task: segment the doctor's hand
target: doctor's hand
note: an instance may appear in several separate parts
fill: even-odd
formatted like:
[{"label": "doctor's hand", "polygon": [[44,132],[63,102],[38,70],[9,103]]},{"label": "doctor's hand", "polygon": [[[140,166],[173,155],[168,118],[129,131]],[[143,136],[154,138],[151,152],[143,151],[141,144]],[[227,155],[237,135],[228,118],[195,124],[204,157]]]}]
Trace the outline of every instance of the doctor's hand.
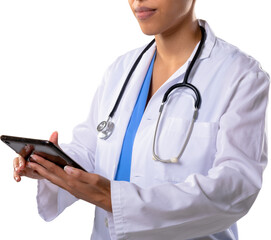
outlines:
[{"label": "doctor's hand", "polygon": [[31,169],[36,172],[40,176],[48,180],[54,184],[66,190],[76,197],[96,205],[97,206],[102,208],[107,211],[112,212],[110,182],[109,180],[101,176],[96,174],[88,173],[82,170],[68,166],[63,169],[51,162],[37,155],[32,155],[32,157],[35,162],[29,162],[28,164]]},{"label": "doctor's hand", "polygon": [[[14,172],[13,174],[15,181],[20,182],[21,180],[21,176],[24,176],[35,179],[42,179],[44,178],[40,175],[34,170],[30,168],[29,162],[25,160],[22,156],[19,155],[19,156],[15,158],[13,162]],[[49,139],[49,141],[53,142],[54,144],[58,146],[58,134],[57,132],[53,132]]]}]

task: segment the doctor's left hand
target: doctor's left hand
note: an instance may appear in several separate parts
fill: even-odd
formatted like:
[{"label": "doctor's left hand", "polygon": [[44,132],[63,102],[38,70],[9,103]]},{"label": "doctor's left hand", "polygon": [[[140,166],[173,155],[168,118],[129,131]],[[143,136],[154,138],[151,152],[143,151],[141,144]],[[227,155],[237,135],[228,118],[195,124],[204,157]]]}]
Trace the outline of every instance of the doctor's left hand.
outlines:
[{"label": "doctor's left hand", "polygon": [[66,190],[76,197],[96,205],[106,210],[107,211],[112,212],[110,182],[109,180],[99,175],[85,172],[79,169],[67,166],[63,169],[51,162],[37,155],[30,156],[38,163],[30,162],[29,165],[33,170],[37,171],[39,175],[40,175],[54,184]]}]

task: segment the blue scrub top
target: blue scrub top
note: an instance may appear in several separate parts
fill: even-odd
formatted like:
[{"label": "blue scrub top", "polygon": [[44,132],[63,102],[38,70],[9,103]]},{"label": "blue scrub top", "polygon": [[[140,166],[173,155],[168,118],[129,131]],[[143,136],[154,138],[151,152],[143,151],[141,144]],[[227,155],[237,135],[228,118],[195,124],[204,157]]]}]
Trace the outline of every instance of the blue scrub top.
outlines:
[{"label": "blue scrub top", "polygon": [[148,96],[152,76],[153,68],[156,52],[155,52],[148,70],[143,83],[139,94],[134,108],[127,128],[123,142],[122,148],[119,161],[118,168],[116,173],[115,180],[120,181],[130,181],[130,174],[132,154],[133,145],[135,136],[143,115],[145,109]]}]

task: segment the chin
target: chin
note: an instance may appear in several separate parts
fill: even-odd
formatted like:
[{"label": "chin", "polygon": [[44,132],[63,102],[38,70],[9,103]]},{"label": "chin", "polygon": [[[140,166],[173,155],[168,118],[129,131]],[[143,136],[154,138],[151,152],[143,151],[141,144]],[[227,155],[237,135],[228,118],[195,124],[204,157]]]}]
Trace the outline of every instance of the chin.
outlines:
[{"label": "chin", "polygon": [[147,26],[149,27],[145,26],[141,26],[140,24],[141,31],[146,35],[150,36],[157,35],[159,31],[158,31],[152,26]]},{"label": "chin", "polygon": [[149,36],[153,36],[157,34],[150,32],[146,32],[142,31],[145,35]]}]

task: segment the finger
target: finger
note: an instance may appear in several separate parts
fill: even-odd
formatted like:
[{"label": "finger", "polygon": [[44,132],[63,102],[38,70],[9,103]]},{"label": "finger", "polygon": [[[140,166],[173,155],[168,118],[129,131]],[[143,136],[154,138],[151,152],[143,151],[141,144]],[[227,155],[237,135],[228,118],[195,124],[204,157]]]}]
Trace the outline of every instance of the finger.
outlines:
[{"label": "finger", "polygon": [[13,162],[14,171],[13,175],[15,180],[18,182],[22,179],[21,178],[20,176],[22,175],[21,173],[25,168],[25,160],[20,156],[19,156],[15,158]]},{"label": "finger", "polygon": [[[37,163],[47,170],[47,172],[42,172],[42,174],[49,172],[50,173],[57,176],[57,177],[61,178],[65,180],[66,179],[67,181],[67,175],[62,168],[58,166],[52,162],[45,159],[44,158],[34,154],[30,156],[32,157],[31,158]],[[47,175],[45,176],[42,175],[42,176],[47,178]],[[32,168],[32,165],[29,166]]]},{"label": "finger", "polygon": [[15,157],[17,158],[14,158],[13,163],[13,167],[15,171],[16,171],[16,170],[19,166],[19,157]]},{"label": "finger", "polygon": [[23,176],[27,176],[27,172],[25,169],[23,170],[14,171],[13,175],[15,180],[15,181],[20,182],[21,181],[21,177]]},{"label": "finger", "polygon": [[42,179],[44,178],[37,173],[39,172],[37,172],[31,168],[30,163],[31,162],[26,162],[26,166],[25,170],[21,173],[23,174],[20,173],[21,176],[26,176],[30,178],[37,179]]},{"label": "finger", "polygon": [[16,182],[20,182],[21,181],[21,177],[15,170],[13,174],[14,179]]},{"label": "finger", "polygon": [[55,173],[59,171],[60,170],[62,170],[61,172],[64,173],[64,172],[61,168],[52,162],[38,155],[34,154],[30,156],[34,161],[41,165],[50,172],[53,173]]},{"label": "finger", "polygon": [[21,172],[19,165],[20,167],[20,156],[19,156],[15,158],[14,157],[13,164],[14,171],[13,173],[13,177],[16,182],[20,182],[21,180],[20,172]]},{"label": "finger", "polygon": [[24,158],[19,155],[19,156],[15,158],[13,162],[13,166],[16,171],[21,170],[25,168],[26,160],[25,162]]},{"label": "finger", "polygon": [[58,146],[58,132],[56,131],[52,133],[49,139],[49,141],[53,143]]},{"label": "finger", "polygon": [[[52,171],[52,169],[49,170],[47,169],[43,166],[38,163],[30,162],[29,163],[29,167],[40,176],[43,178],[44,178],[56,185],[57,185],[62,188],[66,189],[67,188],[66,181],[62,176],[63,176],[63,174],[60,174],[59,175],[52,172],[57,172],[59,173],[59,171]],[[58,168],[63,171],[64,174],[65,174],[63,170],[59,167],[55,165],[56,168]]]},{"label": "finger", "polygon": [[25,159],[21,156],[19,156],[19,170],[21,170],[25,169],[26,163]]}]

